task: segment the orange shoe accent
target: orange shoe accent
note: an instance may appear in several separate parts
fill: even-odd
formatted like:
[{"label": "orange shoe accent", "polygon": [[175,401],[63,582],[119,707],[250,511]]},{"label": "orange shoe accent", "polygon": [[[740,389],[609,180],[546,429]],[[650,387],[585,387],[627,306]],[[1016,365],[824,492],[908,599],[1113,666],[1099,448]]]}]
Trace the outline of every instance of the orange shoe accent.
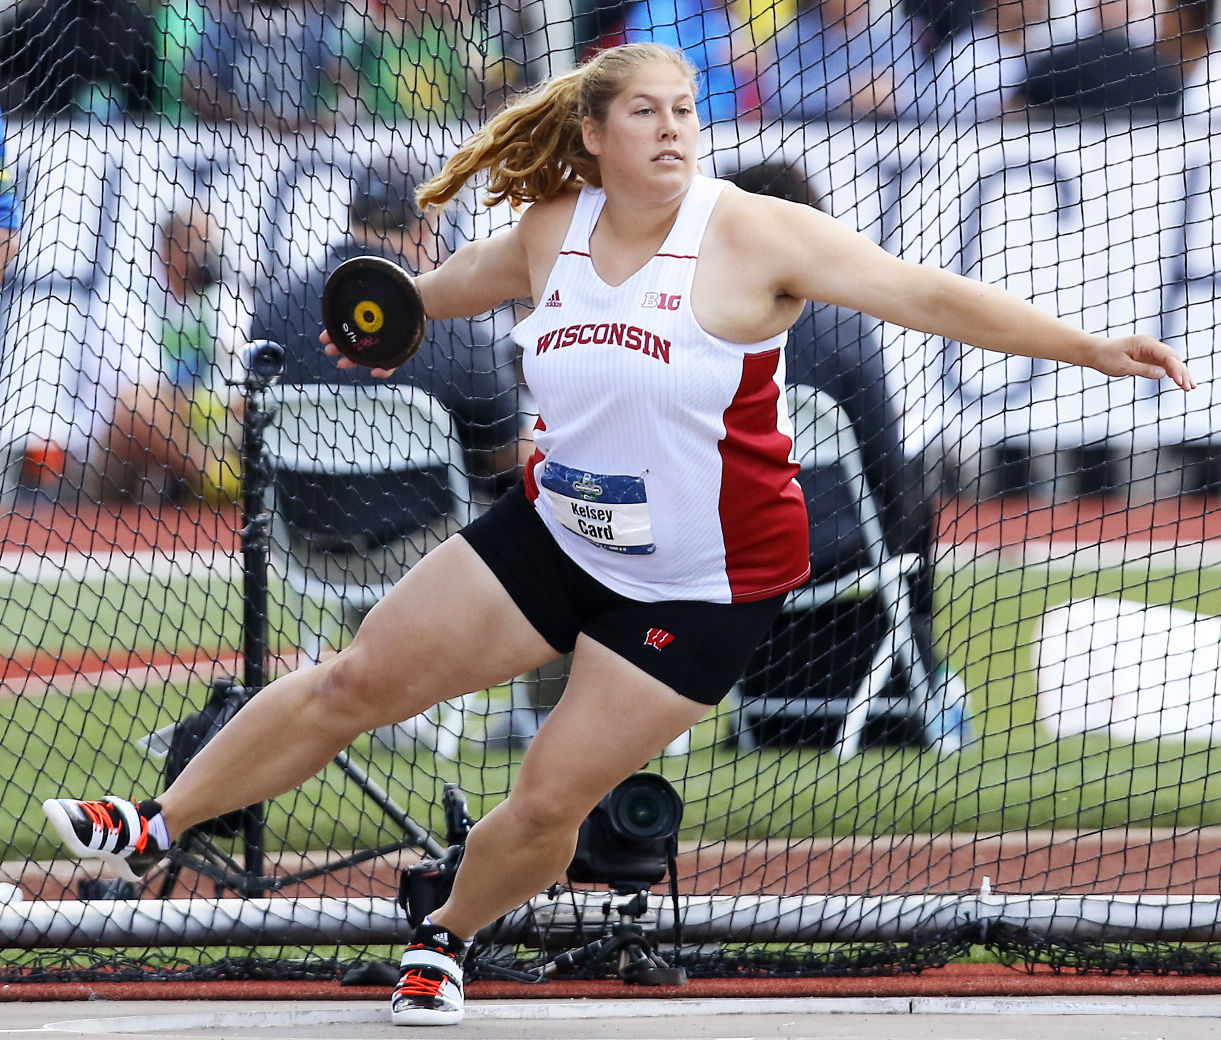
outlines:
[{"label": "orange shoe accent", "polygon": [[134,848],[137,853],[141,854],[146,851],[150,838],[148,827],[148,821],[141,815],[137,814],[140,821],[140,833],[135,841]]},{"label": "orange shoe accent", "polygon": [[415,996],[434,998],[438,995],[445,978],[430,978],[418,969],[406,971],[401,978],[394,995]]},{"label": "orange shoe accent", "polygon": [[118,826],[108,809],[108,803],[100,802],[80,802],[81,808],[98,828],[118,830]]}]

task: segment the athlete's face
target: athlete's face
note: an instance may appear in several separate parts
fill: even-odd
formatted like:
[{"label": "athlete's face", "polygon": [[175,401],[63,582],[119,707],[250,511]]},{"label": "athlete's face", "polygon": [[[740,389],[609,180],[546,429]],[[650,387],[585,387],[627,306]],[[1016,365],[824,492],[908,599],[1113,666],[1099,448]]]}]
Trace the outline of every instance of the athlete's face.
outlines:
[{"label": "athlete's face", "polygon": [[699,129],[692,83],[686,74],[671,62],[660,60],[640,66],[610,105],[604,122],[600,124],[587,117],[583,122],[584,143],[588,151],[597,158],[604,187],[610,189],[622,185],[647,196],[656,191],[683,191],[695,174]]}]

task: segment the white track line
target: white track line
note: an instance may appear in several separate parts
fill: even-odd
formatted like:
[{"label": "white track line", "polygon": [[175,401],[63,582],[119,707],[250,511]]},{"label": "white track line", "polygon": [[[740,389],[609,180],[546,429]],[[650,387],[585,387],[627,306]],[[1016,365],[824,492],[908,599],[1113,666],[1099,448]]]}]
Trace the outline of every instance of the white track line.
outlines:
[{"label": "white track line", "polygon": [[[1071,566],[1075,569],[1097,569],[1142,563],[1161,568],[1190,570],[1221,565],[1221,540],[1180,544],[1169,541],[1139,541],[1135,540],[1081,543],[1058,539],[1036,539],[1007,545],[975,540],[958,543],[941,542],[934,555],[936,564],[958,568],[990,559],[998,561],[1005,569],[1025,565]],[[96,553],[62,552],[40,554],[28,551],[0,552],[0,579],[47,582],[59,576],[84,582],[116,578],[122,580],[144,577],[162,580],[185,577],[213,576],[227,581],[241,571],[240,553],[215,550],[155,550],[129,552],[113,551]]]},{"label": "white track line", "polygon": [[977,541],[958,543],[940,543],[934,555],[935,566],[948,566],[957,569],[988,560],[994,560],[1001,569],[1011,570],[1024,566],[1044,565],[1055,568],[1068,567],[1081,571],[1142,564],[1155,568],[1187,571],[1221,565],[1221,540],[1180,544],[1169,541],[1132,540],[1084,543],[1052,539],[1034,539],[1022,543],[1007,545]]},{"label": "white track line", "polygon": [[114,550],[94,554],[74,552],[37,553],[29,551],[9,551],[0,553],[0,579],[20,580],[38,583],[53,581],[57,576],[83,582],[113,578],[126,581],[142,577],[165,581],[180,577],[208,575],[229,580],[238,570],[240,565],[238,554],[210,549],[205,551],[181,549],[170,552],[156,549],[130,552]]}]

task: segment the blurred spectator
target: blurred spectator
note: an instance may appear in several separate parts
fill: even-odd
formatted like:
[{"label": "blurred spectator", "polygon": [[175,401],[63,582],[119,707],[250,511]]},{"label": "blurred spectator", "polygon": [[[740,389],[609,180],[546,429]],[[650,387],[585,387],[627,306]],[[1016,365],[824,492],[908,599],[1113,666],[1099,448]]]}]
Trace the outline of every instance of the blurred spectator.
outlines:
[{"label": "blurred spectator", "polygon": [[0,26],[0,80],[6,112],[22,106],[46,115],[93,113],[104,119],[149,112],[154,91],[155,54],[152,23],[138,0],[20,0]]},{"label": "blurred spectator", "polygon": [[[1154,43],[1153,17],[1135,17],[1129,0],[1106,0],[1092,12],[1098,29],[1073,40],[1055,46],[1034,64],[1022,91],[1027,104],[1044,108],[1057,120],[1072,120],[1109,113],[1125,116],[1158,117],[1175,113],[1181,105],[1181,70],[1177,63],[1166,59]],[[1126,21],[1117,12],[1129,14]]]},{"label": "blurred spectator", "polygon": [[[924,495],[922,463],[908,459],[902,443],[902,420],[889,395],[877,320],[826,304],[809,304],[791,330],[786,347],[787,382],[810,385],[829,393],[844,409],[853,424],[860,444],[870,485],[879,493],[883,525],[891,552],[928,551],[931,547],[931,507]],[[805,176],[790,165],[765,163],[729,174],[726,179],[751,192],[773,196],[822,209],[821,201]]]},{"label": "blurred spectator", "polygon": [[986,6],[966,29],[954,35],[938,48],[932,58],[934,95],[939,120],[984,121],[1017,109],[1024,103],[1022,89],[1029,76],[1029,66],[1050,48],[1048,0],[986,0]]},{"label": "blurred spectator", "polygon": [[482,17],[486,18],[488,35],[492,44],[487,61],[490,74],[486,91],[520,91],[568,69],[574,64],[576,35],[581,17],[581,0],[503,0],[476,5]]},{"label": "blurred spectator", "polygon": [[261,127],[284,135],[333,123],[342,92],[351,93],[350,82],[341,90],[343,67],[339,0],[226,0],[201,36],[183,83],[183,100],[204,119]]},{"label": "blurred spectator", "polygon": [[[270,339],[286,347],[286,363],[282,381],[287,384],[381,384],[364,369],[340,369],[322,350],[317,337],[322,328],[321,297],[326,275],[347,258],[364,255],[383,255],[416,273],[434,267],[444,254],[431,218],[420,217],[414,202],[414,189],[421,178],[390,164],[358,176],[350,208],[350,237],[331,246],[322,264],[304,275],[296,275],[265,287],[254,316],[252,339]],[[496,342],[482,332],[483,326],[469,321],[431,320],[420,352],[395,372],[388,382],[409,383],[429,392],[452,413],[467,454],[472,484],[486,498],[512,483],[517,475],[520,428],[514,347],[507,340]]]},{"label": "blurred spectator", "polygon": [[[924,53],[931,53],[945,44],[953,36],[969,31],[981,0],[900,0],[901,9],[911,22],[918,45]],[[989,0],[982,0],[983,5]]]},{"label": "blurred spectator", "polygon": [[194,115],[184,101],[184,79],[204,33],[210,23],[211,15],[206,0],[152,0],[151,11],[156,58],[153,105],[157,112],[176,123]]},{"label": "blurred spectator", "polygon": [[624,17],[629,0],[573,0],[574,45],[578,60],[585,60],[600,49],[625,42],[623,35]]},{"label": "blurred spectator", "polygon": [[1213,47],[1210,37],[1210,28],[1213,21],[1212,0],[1171,0],[1171,4],[1159,17],[1158,46],[1167,62],[1181,64],[1183,85],[1182,114],[1186,116],[1208,113],[1221,106],[1221,53]]},{"label": "blurred spectator", "polygon": [[746,25],[738,17],[728,0],[636,0],[626,8],[624,30],[626,42],[652,41],[683,50],[699,72],[702,80],[697,106],[701,123],[732,119],[758,107],[754,56]]},{"label": "blurred spectator", "polygon": [[797,15],[797,0],[738,0],[735,6],[747,21],[753,41],[758,45],[774,37],[780,27],[791,21]]},{"label": "blurred spectator", "polygon": [[[1125,33],[1131,45],[1137,47],[1154,44],[1156,37],[1156,8],[1163,0],[1087,0],[1074,8],[1077,30],[1071,34],[1066,34],[1066,38],[1082,38],[1100,30],[1104,32],[1121,31]],[[1061,42],[1061,37],[1057,35],[1057,42]]]},{"label": "blurred spectator", "polygon": [[912,23],[887,5],[875,14],[867,0],[800,0],[796,18],[779,29],[775,43],[775,59],[763,73],[763,109],[766,116],[802,120],[837,117],[913,118],[926,83],[924,55],[917,50],[916,36]]},{"label": "blurred spectator", "polygon": [[0,281],[2,281],[19,247],[22,218],[22,209],[20,199],[12,173],[8,163],[6,140],[6,128],[3,114],[0,114]]},{"label": "blurred spectator", "polygon": [[387,0],[371,4],[356,45],[357,89],[363,112],[391,125],[408,120],[420,122],[456,120],[480,106],[483,80],[483,59],[480,52],[487,50],[486,32],[474,18],[462,18],[461,0]]},{"label": "blurred spectator", "polygon": [[[96,439],[99,450],[91,466],[103,479],[103,490],[142,499],[194,495],[213,502],[236,499],[240,489],[237,456],[238,439],[236,401],[225,380],[231,377],[250,316],[224,269],[221,254],[222,228],[197,201],[174,209],[159,226],[156,248],[162,276],[145,308],[133,314],[112,307],[104,331],[111,349],[101,350],[97,361],[108,369],[92,374],[104,398],[108,381],[115,400],[108,430]],[[104,414],[103,401],[94,403]]]},{"label": "blurred spectator", "polygon": [[[829,394],[843,407],[858,439],[868,481],[877,498],[887,548],[893,554],[914,553],[925,562],[910,581],[915,641],[930,673],[942,684],[951,680],[933,645],[933,589],[934,509],[925,487],[924,458],[906,454],[900,415],[890,397],[878,322],[859,313],[826,304],[808,304],[789,334],[786,349],[786,382],[812,386]],[[824,581],[865,562],[854,502],[837,472],[812,471],[813,487],[804,486],[811,520],[811,562],[813,581]],[[860,637],[882,618],[879,602],[846,607],[832,605],[820,619],[819,645],[828,647],[828,658],[818,670],[837,675],[867,667],[875,649]],[[745,190],[823,208],[806,175],[781,163],[765,163],[725,177]]]}]

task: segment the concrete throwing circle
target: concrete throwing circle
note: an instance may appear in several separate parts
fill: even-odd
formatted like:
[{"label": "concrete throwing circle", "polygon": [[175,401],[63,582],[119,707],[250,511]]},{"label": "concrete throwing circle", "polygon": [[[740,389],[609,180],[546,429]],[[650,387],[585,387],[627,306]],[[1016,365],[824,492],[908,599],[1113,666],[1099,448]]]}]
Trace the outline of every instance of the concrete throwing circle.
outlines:
[{"label": "concrete throwing circle", "polygon": [[[473,1002],[467,1006],[469,1020],[532,1021],[591,1020],[740,1015],[1129,1015],[1188,1018],[1221,1017],[1221,999],[1143,1000],[1104,997],[1094,999],[1032,998],[967,998],[888,997],[882,998],[788,998],[661,1000],[547,1000],[515,1002]],[[63,1032],[89,1034],[181,1034],[189,1031],[282,1029],[334,1025],[388,1024],[388,1010],[384,1004],[349,1005],[204,1011],[187,1013],[89,1018],[56,1022],[44,1027]]]}]

